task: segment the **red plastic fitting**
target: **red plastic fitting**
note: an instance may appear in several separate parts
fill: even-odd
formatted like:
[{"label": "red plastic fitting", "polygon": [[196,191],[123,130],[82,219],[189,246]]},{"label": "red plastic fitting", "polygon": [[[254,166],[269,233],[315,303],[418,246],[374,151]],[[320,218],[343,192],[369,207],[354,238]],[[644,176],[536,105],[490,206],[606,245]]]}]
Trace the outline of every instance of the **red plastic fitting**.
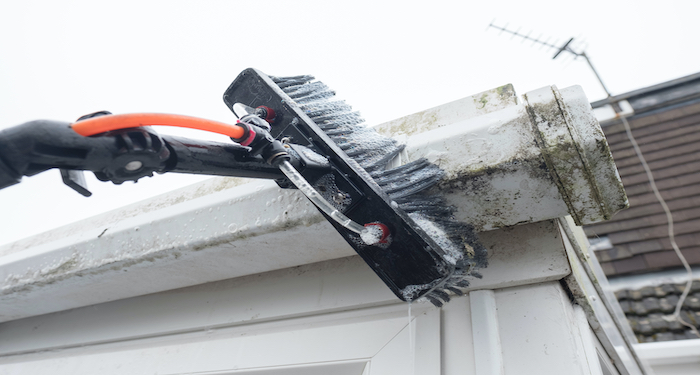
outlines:
[{"label": "red plastic fitting", "polygon": [[276,115],[275,111],[271,108],[262,105],[257,107],[257,109],[261,109],[265,111],[265,115],[264,120],[271,124],[274,120],[276,116]]},{"label": "red plastic fitting", "polygon": [[243,146],[249,146],[254,140],[256,136],[256,133],[250,125],[246,123],[239,120],[237,123],[240,126],[245,129],[245,131],[243,135],[240,139],[233,139],[235,140],[240,144]]},{"label": "red plastic fitting", "polygon": [[390,235],[390,233],[389,228],[385,225],[381,223],[370,223],[363,225],[366,227],[375,226],[382,230],[382,235],[377,243],[383,244],[387,243],[387,240]]}]

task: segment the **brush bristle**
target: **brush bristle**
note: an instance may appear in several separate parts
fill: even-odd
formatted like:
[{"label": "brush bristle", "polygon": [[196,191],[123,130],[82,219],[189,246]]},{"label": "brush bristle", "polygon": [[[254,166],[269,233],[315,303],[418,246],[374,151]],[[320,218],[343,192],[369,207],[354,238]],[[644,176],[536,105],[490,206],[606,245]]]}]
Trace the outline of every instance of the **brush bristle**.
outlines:
[{"label": "brush bristle", "polygon": [[454,208],[450,206],[438,195],[431,194],[428,190],[436,185],[444,175],[443,171],[436,165],[425,159],[420,159],[392,168],[387,168],[389,163],[406,147],[393,139],[382,135],[365,125],[361,116],[343,101],[334,101],[335,92],[311,75],[288,77],[270,77],[300,108],[310,119],[326,133],[335,144],[360,165],[393,201],[419,224],[440,246],[452,263],[456,264],[456,270],[446,281],[435,287],[424,297],[438,307],[450,300],[450,294],[461,295],[469,283],[465,278],[478,275],[473,271],[487,266],[486,249],[480,243],[472,226],[454,219]]}]

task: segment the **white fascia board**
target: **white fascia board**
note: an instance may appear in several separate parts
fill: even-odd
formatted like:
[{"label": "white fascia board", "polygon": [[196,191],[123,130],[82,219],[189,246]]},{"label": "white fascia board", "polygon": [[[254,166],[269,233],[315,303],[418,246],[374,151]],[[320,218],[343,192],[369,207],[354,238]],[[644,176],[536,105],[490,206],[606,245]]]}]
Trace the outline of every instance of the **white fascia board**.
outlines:
[{"label": "white fascia board", "polygon": [[[248,191],[242,186],[150,213],[110,226],[106,232],[100,228],[87,230],[77,238],[71,237],[1,258],[5,261],[0,267],[3,272],[36,268],[26,279],[14,279],[18,287],[6,290],[0,298],[0,320],[6,321],[220,280],[233,278],[350,256],[356,254],[335,231],[298,192],[291,190],[283,191],[273,186],[242,197],[231,199],[236,191]],[[571,271],[554,222],[547,221],[479,234],[490,253],[489,266],[482,279],[472,279],[472,288],[500,288],[561,279]],[[287,220],[273,224],[276,216],[267,214],[267,210],[250,219],[261,224],[241,227],[237,222],[235,234],[220,228],[232,226],[230,222],[216,224],[205,218],[215,214],[221,217],[237,217],[238,209],[247,204],[258,206],[257,200],[266,196],[266,192],[275,192],[267,198],[286,203]],[[174,233],[166,237],[160,237],[165,233]],[[160,233],[150,238],[149,233]]]},{"label": "white fascia board", "polygon": [[90,222],[85,222],[85,229],[76,234],[0,257],[0,278],[3,282],[0,316],[2,321],[181,287],[349,256],[355,253],[306,199],[302,194],[295,190],[281,190],[271,181],[256,182],[215,193],[97,228],[91,228]]}]

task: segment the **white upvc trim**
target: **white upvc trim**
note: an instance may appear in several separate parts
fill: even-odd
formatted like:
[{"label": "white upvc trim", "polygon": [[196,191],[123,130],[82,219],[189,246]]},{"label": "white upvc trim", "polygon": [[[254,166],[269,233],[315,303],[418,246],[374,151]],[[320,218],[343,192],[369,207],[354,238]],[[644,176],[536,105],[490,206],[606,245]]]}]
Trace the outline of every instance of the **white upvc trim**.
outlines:
[{"label": "white upvc trim", "polygon": [[[620,276],[612,278],[608,280],[611,288],[613,291],[617,291],[625,289],[640,289],[649,286],[658,286],[664,284],[677,284],[686,283],[688,279],[688,272],[684,269],[676,269],[674,270],[667,270],[636,275]],[[693,279],[700,279],[700,267],[692,267]]]},{"label": "white upvc trim", "polygon": [[470,292],[471,319],[472,324],[476,373],[482,375],[501,375],[505,374],[503,358],[503,350],[501,345],[495,294],[493,290],[479,290]]},{"label": "white upvc trim", "polygon": [[687,340],[680,340],[663,342],[645,343],[637,344],[634,346],[639,356],[647,360],[653,366],[664,365],[698,363],[698,373],[700,373],[700,339],[689,339]]}]

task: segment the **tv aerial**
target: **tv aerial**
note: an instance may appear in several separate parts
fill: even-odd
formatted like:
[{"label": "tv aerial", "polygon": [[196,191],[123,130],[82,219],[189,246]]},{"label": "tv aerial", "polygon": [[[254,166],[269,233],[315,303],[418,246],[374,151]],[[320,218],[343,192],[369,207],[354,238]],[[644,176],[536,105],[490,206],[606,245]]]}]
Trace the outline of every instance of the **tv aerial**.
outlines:
[{"label": "tv aerial", "polygon": [[519,33],[520,29],[514,30],[508,29],[508,24],[502,27],[495,25],[493,20],[489,25],[488,28],[493,28],[501,31],[499,34],[504,32],[513,35],[513,37],[518,37],[528,41],[532,41],[533,45],[538,44],[542,46],[550,48],[556,51],[552,59],[556,59],[563,53],[568,53],[574,56],[574,60],[580,57],[583,57],[601,85],[608,97],[612,96],[584,50],[578,52],[571,47],[574,40],[573,37],[560,46],[549,42],[550,38],[541,41],[541,36],[537,38],[530,37],[530,33],[526,34]]}]

